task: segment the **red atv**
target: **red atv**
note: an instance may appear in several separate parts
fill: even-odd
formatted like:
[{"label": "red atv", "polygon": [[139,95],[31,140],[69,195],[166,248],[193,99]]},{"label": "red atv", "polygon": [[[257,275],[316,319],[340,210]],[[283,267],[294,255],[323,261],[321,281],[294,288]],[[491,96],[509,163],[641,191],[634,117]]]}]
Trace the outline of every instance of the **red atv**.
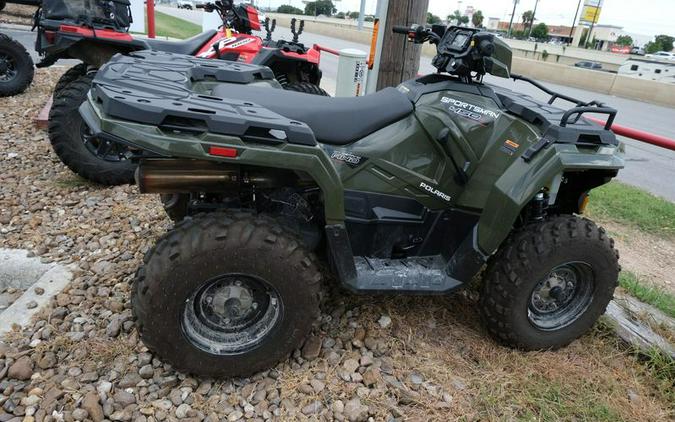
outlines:
[{"label": "red atv", "polygon": [[65,72],[54,87],[54,101],[49,117],[49,135],[53,148],[63,163],[82,177],[101,184],[114,185],[132,182],[136,164],[130,160],[131,152],[127,146],[93,137],[79,115],[78,108],[85,100],[95,72],[115,54],[125,54],[141,50],[153,50],[192,55],[202,58],[227,60],[258,64],[270,67],[281,85],[286,89],[319,95],[329,95],[319,86],[322,74],[319,68],[320,52],[317,47],[308,49],[297,41],[303,25],[296,31],[294,22],[292,30],[294,35],[293,41],[271,41],[275,23],[265,19],[264,26],[268,33],[264,40],[251,33],[262,29],[258,11],[251,5],[234,5],[233,0],[221,0],[197,6],[208,12],[218,12],[224,24],[217,30],[206,31],[184,41],[167,41],[133,37],[127,32],[131,21],[128,0],[98,0],[94,2],[77,2],[70,0],[44,0],[35,18],[35,26],[39,29],[35,48],[44,58],[36,67],[50,66],[60,59],[77,59],[83,62]]}]

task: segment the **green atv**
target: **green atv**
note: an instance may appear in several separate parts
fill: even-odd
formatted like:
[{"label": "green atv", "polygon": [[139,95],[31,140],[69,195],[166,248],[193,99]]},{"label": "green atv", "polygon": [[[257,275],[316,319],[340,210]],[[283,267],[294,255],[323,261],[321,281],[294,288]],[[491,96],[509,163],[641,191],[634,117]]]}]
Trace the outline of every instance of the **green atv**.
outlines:
[{"label": "green atv", "polygon": [[[168,214],[177,223],[146,256],[133,288],[132,301],[140,335],[147,346],[178,370],[205,376],[243,376],[271,367],[301,345],[319,316],[321,286],[329,271],[346,289],[360,293],[447,294],[468,284],[484,268],[478,312],[488,332],[503,344],[528,351],[563,347],[590,329],[613,296],[620,267],[612,239],[590,220],[581,217],[591,189],[609,182],[623,166],[620,146],[612,131],[581,118],[584,113],[606,114],[610,125],[617,111],[596,102],[586,103],[555,93],[546,105],[527,96],[483,83],[485,73],[510,77],[511,51],[501,40],[476,29],[414,26],[403,30],[413,42],[434,42],[439,50],[434,62],[439,72],[360,98],[333,98],[283,91],[268,68],[155,52],[139,52],[116,57],[97,74],[81,115],[96,136],[131,146],[139,152],[136,179],[141,192],[161,194]],[[567,111],[551,105],[558,98],[575,104]]]}]

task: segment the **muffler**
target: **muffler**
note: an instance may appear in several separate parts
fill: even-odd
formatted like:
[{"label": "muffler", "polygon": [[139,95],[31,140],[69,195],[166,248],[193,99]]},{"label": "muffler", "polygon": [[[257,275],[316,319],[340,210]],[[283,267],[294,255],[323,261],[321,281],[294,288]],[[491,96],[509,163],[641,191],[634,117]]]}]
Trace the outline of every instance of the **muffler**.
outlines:
[{"label": "muffler", "polygon": [[188,193],[209,192],[214,193],[237,192],[243,188],[270,189],[287,186],[297,185],[298,177],[292,171],[269,168],[258,168],[233,164],[201,160],[175,159],[146,159],[141,161],[136,171],[135,178],[141,193],[157,193],[161,194],[176,193]]}]

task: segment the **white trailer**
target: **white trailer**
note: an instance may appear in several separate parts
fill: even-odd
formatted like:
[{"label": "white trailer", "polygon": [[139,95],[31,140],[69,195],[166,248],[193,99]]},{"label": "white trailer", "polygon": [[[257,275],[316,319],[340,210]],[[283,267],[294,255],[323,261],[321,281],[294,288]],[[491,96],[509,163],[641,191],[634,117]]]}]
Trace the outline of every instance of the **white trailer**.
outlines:
[{"label": "white trailer", "polygon": [[628,76],[649,80],[672,84],[675,84],[675,62],[666,61],[664,60],[654,60],[638,58],[630,58],[618,69],[618,74]]}]

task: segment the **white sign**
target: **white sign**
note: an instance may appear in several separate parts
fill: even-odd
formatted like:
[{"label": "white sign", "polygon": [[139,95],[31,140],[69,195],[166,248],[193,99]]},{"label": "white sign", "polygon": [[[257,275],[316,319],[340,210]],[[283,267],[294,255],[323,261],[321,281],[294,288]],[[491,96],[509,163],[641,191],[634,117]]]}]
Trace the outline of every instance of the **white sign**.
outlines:
[{"label": "white sign", "polygon": [[131,24],[129,30],[130,32],[145,33],[146,31],[145,18],[145,14],[146,6],[144,0],[130,0],[130,8],[133,22]]}]

